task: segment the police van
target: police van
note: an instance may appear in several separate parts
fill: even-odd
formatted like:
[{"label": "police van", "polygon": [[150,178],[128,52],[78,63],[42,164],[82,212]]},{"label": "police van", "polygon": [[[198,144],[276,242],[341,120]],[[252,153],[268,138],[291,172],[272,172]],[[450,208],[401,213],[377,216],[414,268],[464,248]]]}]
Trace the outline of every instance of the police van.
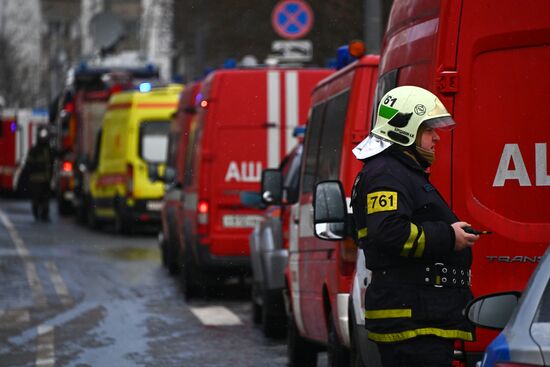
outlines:
[{"label": "police van", "polygon": [[226,276],[242,275],[250,272],[250,263],[248,238],[253,228],[262,218],[262,210],[243,206],[240,200],[240,193],[244,191],[259,191],[262,170],[266,168],[276,168],[282,159],[298,142],[292,135],[295,127],[306,122],[311,92],[316,83],[331,73],[330,69],[285,67],[258,67],[247,69],[228,69],[212,71],[202,83],[199,94],[198,117],[191,125],[189,136],[189,158],[183,185],[183,234],[178,237],[182,242],[180,246],[181,280],[185,294],[189,297],[210,281],[221,283]]},{"label": "police van", "polygon": [[149,175],[150,165],[163,167],[166,160],[170,120],[177,107],[178,99],[182,89],[182,85],[172,85],[165,87],[151,89],[142,85],[142,90],[128,91],[115,94],[111,97],[102,123],[97,156],[97,167],[91,177],[91,211],[89,215],[93,226],[105,221],[113,222],[118,233],[131,233],[139,223],[160,224],[161,201],[164,194],[164,186],[159,182],[151,182]]}]

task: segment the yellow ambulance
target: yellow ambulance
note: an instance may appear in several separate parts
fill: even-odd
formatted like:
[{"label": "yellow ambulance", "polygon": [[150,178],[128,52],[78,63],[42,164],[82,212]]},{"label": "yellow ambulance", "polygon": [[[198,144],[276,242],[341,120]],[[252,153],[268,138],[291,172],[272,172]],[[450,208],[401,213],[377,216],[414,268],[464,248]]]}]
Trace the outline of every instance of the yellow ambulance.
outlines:
[{"label": "yellow ambulance", "polygon": [[150,166],[159,167],[162,172],[166,159],[171,116],[176,110],[180,94],[183,89],[183,85],[170,85],[165,87],[149,89],[140,85],[140,90],[122,92],[112,96],[103,119],[99,140],[99,154],[97,167],[92,176],[90,187],[92,206],[90,214],[92,227],[107,220],[113,222],[118,233],[131,233],[136,226],[143,223],[160,224],[161,201],[164,194],[164,185],[160,182],[151,182],[148,172]]}]

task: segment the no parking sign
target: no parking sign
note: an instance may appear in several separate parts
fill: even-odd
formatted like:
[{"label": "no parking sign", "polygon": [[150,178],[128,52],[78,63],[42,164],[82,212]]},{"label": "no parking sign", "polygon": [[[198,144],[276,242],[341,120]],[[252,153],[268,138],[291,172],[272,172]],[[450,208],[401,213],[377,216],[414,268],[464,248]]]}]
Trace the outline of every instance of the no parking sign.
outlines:
[{"label": "no parking sign", "polygon": [[305,2],[301,0],[285,0],[278,3],[274,8],[272,12],[272,25],[276,33],[280,36],[287,39],[297,39],[302,37],[308,33],[312,28],[314,19],[311,7]]}]

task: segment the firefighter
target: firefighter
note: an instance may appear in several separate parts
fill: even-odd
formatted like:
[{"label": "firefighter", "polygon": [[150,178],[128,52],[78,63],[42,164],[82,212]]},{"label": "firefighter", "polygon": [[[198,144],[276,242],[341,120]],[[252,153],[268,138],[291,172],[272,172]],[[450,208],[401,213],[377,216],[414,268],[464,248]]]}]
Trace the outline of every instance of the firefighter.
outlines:
[{"label": "firefighter", "polygon": [[37,142],[30,150],[28,154],[27,162],[29,173],[29,185],[32,204],[32,210],[34,218],[39,221],[49,221],[49,210],[50,186],[52,171],[53,157],[49,142],[49,134],[46,127],[43,127],[38,130]]},{"label": "firefighter", "polygon": [[454,127],[455,123],[439,99],[427,90],[412,86],[404,86],[393,89],[384,95],[378,107],[376,123],[370,135],[352,151],[364,164],[355,181],[352,193],[352,203],[358,243],[365,254],[367,268],[372,271],[372,278],[365,295],[365,319],[370,339],[377,343],[383,366],[451,366],[455,340],[474,340],[473,327],[462,313],[472,296],[470,286],[471,247],[480,236],[467,233],[464,228],[470,225],[458,219],[429,180],[428,171],[435,158],[435,146],[440,139],[437,129]]}]

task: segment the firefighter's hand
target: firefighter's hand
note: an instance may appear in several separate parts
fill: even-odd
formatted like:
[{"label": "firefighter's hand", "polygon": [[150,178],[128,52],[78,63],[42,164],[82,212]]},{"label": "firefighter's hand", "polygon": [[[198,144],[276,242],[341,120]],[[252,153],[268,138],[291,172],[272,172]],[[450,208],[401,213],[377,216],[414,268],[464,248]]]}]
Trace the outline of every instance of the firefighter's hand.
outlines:
[{"label": "firefighter's hand", "polygon": [[479,235],[470,234],[464,231],[463,227],[471,226],[466,222],[456,222],[451,225],[454,231],[455,235],[455,242],[454,251],[460,251],[466,248],[470,247],[479,239]]}]

